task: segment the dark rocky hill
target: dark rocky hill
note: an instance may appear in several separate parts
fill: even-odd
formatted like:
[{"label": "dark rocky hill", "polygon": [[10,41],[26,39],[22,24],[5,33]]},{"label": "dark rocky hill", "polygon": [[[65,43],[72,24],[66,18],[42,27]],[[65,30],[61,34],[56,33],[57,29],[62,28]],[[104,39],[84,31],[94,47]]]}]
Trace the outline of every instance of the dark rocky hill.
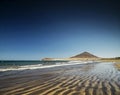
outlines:
[{"label": "dark rocky hill", "polygon": [[83,53],[70,57],[73,58],[100,58],[88,52],[83,52]]}]

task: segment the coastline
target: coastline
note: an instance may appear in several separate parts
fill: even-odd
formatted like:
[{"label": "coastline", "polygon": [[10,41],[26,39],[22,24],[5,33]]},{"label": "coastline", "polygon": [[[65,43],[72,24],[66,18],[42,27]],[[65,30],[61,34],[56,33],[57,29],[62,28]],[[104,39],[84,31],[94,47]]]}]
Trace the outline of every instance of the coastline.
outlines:
[{"label": "coastline", "polygon": [[2,75],[1,73],[0,86],[0,91],[1,95],[23,94],[28,95],[119,95],[120,93],[120,87],[119,80],[120,72],[118,71],[116,72],[117,69],[113,66],[115,64],[111,63],[92,63],[90,64],[81,64],[65,66],[60,67],[62,66],[51,68],[47,68],[32,70],[16,71],[18,72],[12,71],[8,73],[6,73]]},{"label": "coastline", "polygon": [[0,68],[0,72],[9,71],[15,71],[30,70],[37,69],[50,68],[62,66],[74,65],[81,64],[91,63],[96,62],[96,63],[99,61],[65,61],[61,60],[63,61],[6,61],[2,62],[0,66],[2,66]]}]

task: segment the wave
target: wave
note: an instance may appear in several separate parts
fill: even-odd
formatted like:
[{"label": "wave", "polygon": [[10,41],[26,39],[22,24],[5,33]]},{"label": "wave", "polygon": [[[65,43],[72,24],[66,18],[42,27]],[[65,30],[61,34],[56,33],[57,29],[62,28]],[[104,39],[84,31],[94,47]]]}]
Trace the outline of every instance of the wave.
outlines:
[{"label": "wave", "polygon": [[85,64],[85,62],[57,62],[56,64],[52,65],[45,65],[41,64],[31,65],[17,66],[10,67],[4,68],[0,68],[0,71],[8,71],[19,70],[23,70],[32,69],[30,70],[35,69],[48,68],[56,67],[61,66],[74,65],[81,64]]}]

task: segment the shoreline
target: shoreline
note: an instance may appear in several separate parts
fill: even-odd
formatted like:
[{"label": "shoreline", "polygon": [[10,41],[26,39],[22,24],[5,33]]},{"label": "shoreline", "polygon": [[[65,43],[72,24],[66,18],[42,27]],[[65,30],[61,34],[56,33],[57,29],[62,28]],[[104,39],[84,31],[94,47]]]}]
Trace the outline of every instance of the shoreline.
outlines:
[{"label": "shoreline", "polygon": [[23,94],[26,95],[120,95],[120,83],[119,85],[120,72],[115,68],[113,63],[100,63],[96,64],[85,64],[79,65],[81,64],[76,65],[72,65],[60,67],[43,69],[29,70],[13,72],[6,72],[4,76],[3,74],[0,79],[0,91],[1,95]]},{"label": "shoreline", "polygon": [[26,70],[40,69],[46,68],[50,68],[62,66],[74,65],[81,64],[87,64],[92,63],[96,63],[99,61],[94,62],[96,61],[72,61],[66,62],[60,61],[62,62],[58,62],[54,64],[50,65],[44,65],[40,64],[30,65],[19,66],[15,66],[7,68],[3,69],[5,68],[0,68],[0,72],[9,71],[13,71]]}]

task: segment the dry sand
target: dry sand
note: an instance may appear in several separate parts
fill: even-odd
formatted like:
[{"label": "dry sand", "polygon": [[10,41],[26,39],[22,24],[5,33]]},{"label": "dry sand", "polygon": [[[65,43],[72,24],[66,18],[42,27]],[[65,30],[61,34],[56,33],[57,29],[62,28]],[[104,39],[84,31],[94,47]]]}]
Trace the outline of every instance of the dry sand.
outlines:
[{"label": "dry sand", "polygon": [[120,71],[114,67],[113,63],[98,63],[94,64],[87,64],[81,65],[83,64],[78,65],[61,67],[57,67],[44,69],[34,70],[14,71],[3,73],[2,71],[0,74],[0,95],[120,95]]}]

